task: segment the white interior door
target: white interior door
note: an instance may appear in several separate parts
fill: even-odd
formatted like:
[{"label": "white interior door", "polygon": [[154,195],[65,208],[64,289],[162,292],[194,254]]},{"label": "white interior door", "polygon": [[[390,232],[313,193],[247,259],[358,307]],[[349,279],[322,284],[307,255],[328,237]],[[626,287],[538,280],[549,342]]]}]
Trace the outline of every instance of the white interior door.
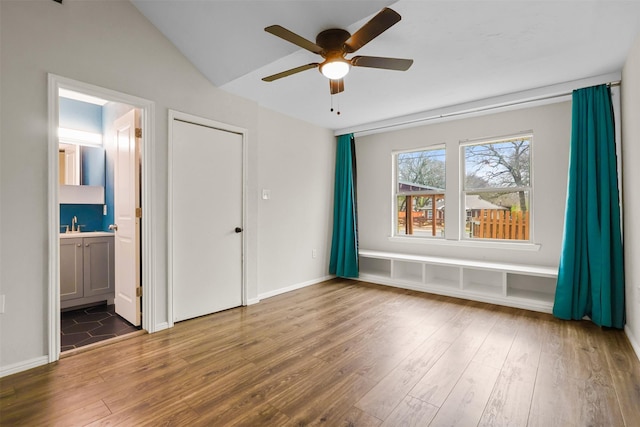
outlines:
[{"label": "white interior door", "polygon": [[136,215],[136,210],[139,206],[139,193],[140,189],[139,172],[140,158],[135,130],[138,120],[136,108],[114,121],[116,144],[115,142],[114,181],[114,204],[115,242],[114,246],[115,256],[115,303],[116,313],[134,325],[139,327],[141,319],[140,299],[138,289],[140,285],[140,234],[139,219]]},{"label": "white interior door", "polygon": [[242,235],[243,137],[239,134],[200,125],[174,120],[171,158],[172,164],[171,186],[172,196],[171,206],[172,254],[173,321],[180,321],[242,305]]}]

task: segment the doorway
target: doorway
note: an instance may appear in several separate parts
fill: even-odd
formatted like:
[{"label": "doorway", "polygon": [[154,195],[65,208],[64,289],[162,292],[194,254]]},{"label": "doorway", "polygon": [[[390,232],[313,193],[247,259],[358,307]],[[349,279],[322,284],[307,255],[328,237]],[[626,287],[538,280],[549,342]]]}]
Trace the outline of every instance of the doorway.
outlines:
[{"label": "doorway", "polygon": [[[107,323],[114,321],[106,318],[119,314],[134,326],[140,326],[151,333],[156,329],[151,321],[154,308],[150,302],[154,293],[151,263],[152,249],[150,227],[153,212],[150,208],[142,216],[142,207],[151,205],[151,137],[144,129],[152,129],[153,103],[139,98],[54,75],[49,75],[49,272],[49,362],[59,359],[61,347],[61,329],[60,312],[62,308],[85,310],[93,317],[104,317]],[[70,97],[69,93],[88,97],[83,101],[92,100],[101,105],[104,132],[89,132],[85,129],[71,134],[61,115],[61,101]],[[116,172],[122,160],[116,155],[128,144],[124,179],[118,180]],[[123,203],[117,201],[118,185],[122,186],[126,180],[126,214],[117,211]],[[103,154],[95,160],[96,154],[81,154],[89,145],[102,146]],[[104,166],[103,172],[85,164],[93,155],[95,164]],[[130,220],[119,233],[117,221],[123,218]],[[79,148],[70,155],[62,153],[69,145]],[[72,175],[77,176],[71,186],[61,181]],[[86,201],[76,200],[88,194],[99,199]],[[118,241],[128,243],[124,256]],[[72,163],[71,172],[63,171],[68,163]],[[75,268],[70,274],[66,264],[70,263]],[[96,303],[104,305],[93,309],[86,308]],[[58,145],[61,138],[65,138],[66,146]],[[72,107],[85,106],[76,102]],[[105,144],[98,140],[101,135]],[[74,123],[75,130],[81,127]]]},{"label": "doorway", "polygon": [[170,110],[169,158],[169,284],[172,303],[170,319],[176,322],[224,310],[246,304],[243,255],[244,251],[243,225],[245,221],[245,175],[246,131],[232,126]]}]

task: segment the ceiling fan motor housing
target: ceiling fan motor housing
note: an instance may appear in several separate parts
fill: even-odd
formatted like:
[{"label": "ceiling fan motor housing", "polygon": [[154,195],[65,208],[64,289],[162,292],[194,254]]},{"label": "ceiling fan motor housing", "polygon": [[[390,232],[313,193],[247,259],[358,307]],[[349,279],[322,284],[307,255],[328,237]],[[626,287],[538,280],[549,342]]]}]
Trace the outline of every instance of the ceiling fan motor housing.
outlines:
[{"label": "ceiling fan motor housing", "polygon": [[340,57],[344,56],[345,51],[344,48],[344,42],[348,40],[352,35],[347,31],[342,29],[328,29],[319,33],[316,38],[316,44],[323,49],[322,56],[326,58],[335,54],[338,53]]}]

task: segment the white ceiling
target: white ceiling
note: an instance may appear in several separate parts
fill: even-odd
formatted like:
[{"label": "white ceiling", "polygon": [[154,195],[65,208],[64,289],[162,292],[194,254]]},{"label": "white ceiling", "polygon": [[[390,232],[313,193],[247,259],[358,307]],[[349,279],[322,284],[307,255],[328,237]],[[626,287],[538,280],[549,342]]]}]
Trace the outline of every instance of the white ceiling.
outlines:
[{"label": "white ceiling", "polygon": [[[214,84],[224,90],[256,101],[263,106],[330,129],[343,129],[367,123],[545,86],[609,73],[621,70],[631,45],[640,32],[640,1],[598,0],[551,1],[533,0],[490,1],[484,0],[465,1],[299,0],[132,0],[133,4]],[[414,59],[414,65],[406,72],[354,67],[345,79],[345,92],[331,98],[327,79],[316,70],[310,70],[269,83],[263,82],[262,77],[311,62],[319,62],[320,57],[263,31],[269,25],[278,24],[312,41],[320,31],[330,28],[343,28],[353,33],[384,6],[389,6],[402,15],[401,21],[358,51],[358,55],[385,56]],[[341,114],[330,111],[332,104]]]}]

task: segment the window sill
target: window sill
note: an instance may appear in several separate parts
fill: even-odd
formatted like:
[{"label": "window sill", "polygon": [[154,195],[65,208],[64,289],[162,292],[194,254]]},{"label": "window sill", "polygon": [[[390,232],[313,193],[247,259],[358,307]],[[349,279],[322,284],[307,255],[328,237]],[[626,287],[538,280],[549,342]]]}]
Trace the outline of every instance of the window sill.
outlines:
[{"label": "window sill", "polygon": [[457,240],[448,240],[440,238],[409,237],[401,236],[389,236],[388,241],[396,243],[411,243],[425,245],[460,247],[472,247],[482,249],[498,249],[511,250],[534,251],[539,251],[542,245],[529,242],[517,243],[513,242],[485,241]]}]

